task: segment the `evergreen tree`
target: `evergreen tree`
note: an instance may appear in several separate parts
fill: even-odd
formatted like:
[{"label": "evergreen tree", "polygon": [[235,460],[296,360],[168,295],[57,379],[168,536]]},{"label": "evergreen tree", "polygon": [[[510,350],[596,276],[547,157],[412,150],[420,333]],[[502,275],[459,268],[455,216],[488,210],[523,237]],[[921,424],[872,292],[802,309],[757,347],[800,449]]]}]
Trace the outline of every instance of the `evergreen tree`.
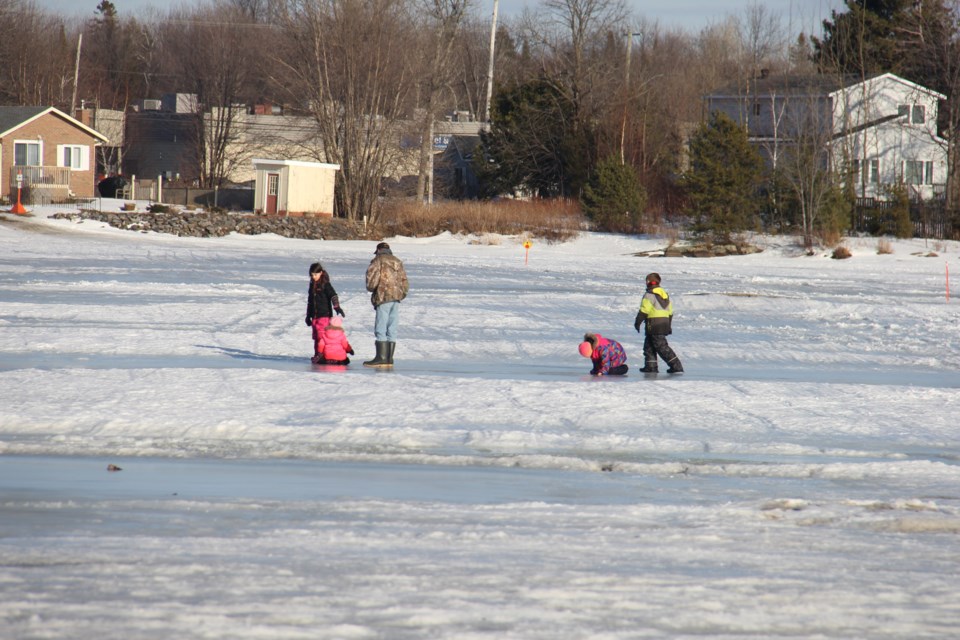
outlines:
[{"label": "evergreen tree", "polygon": [[814,45],[814,58],[821,72],[835,72],[866,75],[887,72],[900,73],[905,59],[897,41],[902,37],[900,28],[908,19],[916,4],[915,0],[843,0],[848,11],[839,13],[835,10],[831,12],[831,20],[823,20],[823,39],[812,38]]},{"label": "evergreen tree", "polygon": [[574,108],[554,84],[544,78],[498,92],[491,110],[491,129],[481,134],[481,152],[474,155],[474,170],[486,196],[494,196],[520,189],[526,189],[539,196],[577,196],[585,182],[590,164],[590,136],[574,126]]},{"label": "evergreen tree", "polygon": [[756,150],[749,144],[746,131],[724,114],[715,111],[708,122],[701,125],[690,142],[690,169],[683,178],[689,203],[688,210],[693,219],[695,231],[716,241],[728,241],[731,235],[754,226],[760,207],[758,188],[762,180],[762,159]]},{"label": "evergreen tree", "polygon": [[632,167],[622,164],[615,157],[610,157],[599,163],[584,189],[581,201],[585,213],[599,230],[636,232],[641,230],[642,214],[646,199],[646,195]]}]

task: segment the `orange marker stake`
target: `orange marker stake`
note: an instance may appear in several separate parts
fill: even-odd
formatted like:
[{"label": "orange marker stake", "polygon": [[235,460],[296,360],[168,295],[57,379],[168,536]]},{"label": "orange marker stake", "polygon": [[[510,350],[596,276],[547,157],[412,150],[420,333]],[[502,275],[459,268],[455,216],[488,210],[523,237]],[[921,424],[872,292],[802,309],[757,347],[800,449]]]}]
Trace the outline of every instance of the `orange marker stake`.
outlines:
[{"label": "orange marker stake", "polygon": [[523,243],[523,246],[525,250],[525,266],[528,262],[529,252],[530,247],[531,249],[532,243],[528,240]]}]

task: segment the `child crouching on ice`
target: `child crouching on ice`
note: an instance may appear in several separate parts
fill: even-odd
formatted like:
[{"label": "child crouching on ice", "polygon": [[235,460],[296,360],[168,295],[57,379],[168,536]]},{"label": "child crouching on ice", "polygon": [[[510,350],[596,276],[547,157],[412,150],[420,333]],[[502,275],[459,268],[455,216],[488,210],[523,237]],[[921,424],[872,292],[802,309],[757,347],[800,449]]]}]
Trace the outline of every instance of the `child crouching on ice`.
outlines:
[{"label": "child crouching on ice", "polygon": [[333,317],[319,334],[317,355],[312,360],[314,364],[324,364],[347,365],[350,361],[346,354],[354,355],[354,351],[349,343],[344,331],[341,317]]},{"label": "child crouching on ice", "polygon": [[629,369],[626,363],[627,356],[622,346],[619,342],[605,338],[598,334],[587,333],[579,347],[579,351],[582,356],[592,359],[593,367],[589,374],[596,376],[607,375],[625,375]]}]

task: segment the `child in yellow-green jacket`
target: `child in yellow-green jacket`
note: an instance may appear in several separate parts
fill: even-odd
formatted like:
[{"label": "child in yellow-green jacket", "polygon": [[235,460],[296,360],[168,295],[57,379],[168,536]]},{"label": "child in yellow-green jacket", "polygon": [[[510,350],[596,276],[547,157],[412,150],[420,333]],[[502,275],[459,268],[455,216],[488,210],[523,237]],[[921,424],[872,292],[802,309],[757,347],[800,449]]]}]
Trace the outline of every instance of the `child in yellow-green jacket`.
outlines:
[{"label": "child in yellow-green jacket", "polygon": [[669,367],[667,373],[683,373],[683,367],[678,357],[668,343],[666,337],[672,333],[673,308],[669,295],[660,285],[661,279],[659,273],[651,273],[646,276],[646,289],[634,325],[636,331],[640,332],[641,323],[645,325],[645,337],[643,349],[645,361],[644,366],[640,371],[647,373],[658,373],[658,356],[664,360]]}]

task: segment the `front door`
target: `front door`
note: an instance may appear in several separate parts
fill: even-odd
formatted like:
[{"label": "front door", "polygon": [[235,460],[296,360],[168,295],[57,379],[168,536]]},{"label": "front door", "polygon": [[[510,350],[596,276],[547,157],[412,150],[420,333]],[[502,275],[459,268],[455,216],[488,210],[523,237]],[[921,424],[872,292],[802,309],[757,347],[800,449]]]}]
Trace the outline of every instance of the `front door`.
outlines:
[{"label": "front door", "polygon": [[269,215],[273,215],[277,214],[277,204],[279,188],[279,174],[267,174],[267,187],[265,213]]}]

